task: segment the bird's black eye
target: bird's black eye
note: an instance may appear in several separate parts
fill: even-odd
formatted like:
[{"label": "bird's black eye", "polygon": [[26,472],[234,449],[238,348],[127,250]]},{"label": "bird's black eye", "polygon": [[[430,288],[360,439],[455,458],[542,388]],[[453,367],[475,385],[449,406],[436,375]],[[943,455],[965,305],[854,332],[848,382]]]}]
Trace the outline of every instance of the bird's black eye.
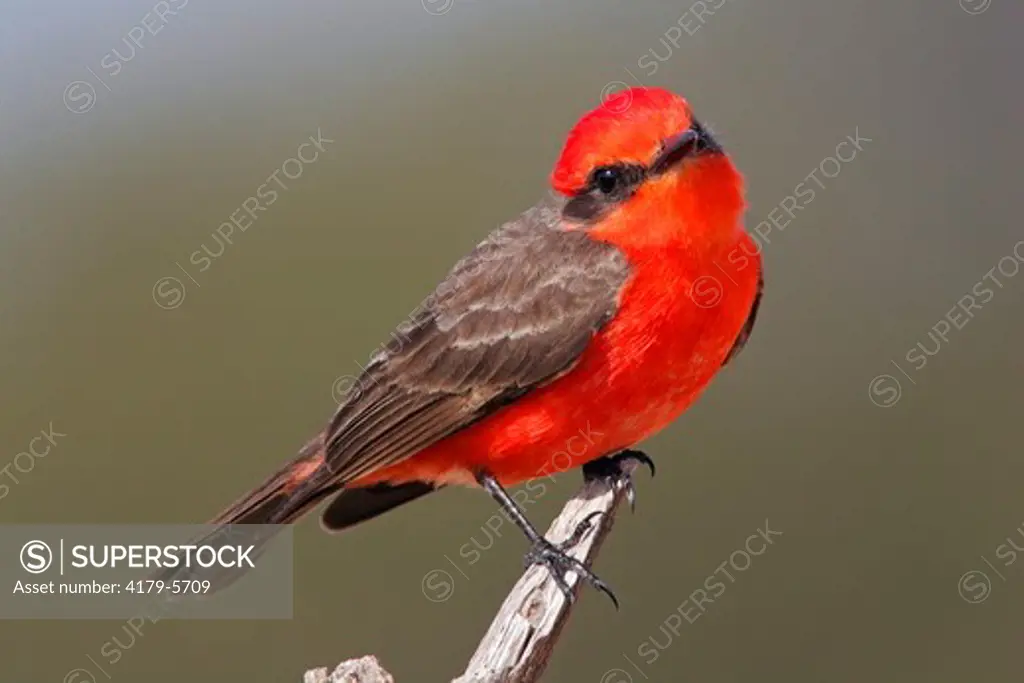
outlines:
[{"label": "bird's black eye", "polygon": [[647,176],[647,170],[641,165],[626,163],[617,163],[612,165],[598,167],[589,174],[587,184],[575,193],[563,209],[563,215],[570,220],[587,222],[594,220],[630,198]]},{"label": "bird's black eye", "polygon": [[622,170],[611,167],[604,167],[596,170],[593,176],[593,184],[602,193],[608,195],[613,194],[619,187],[622,177]]}]

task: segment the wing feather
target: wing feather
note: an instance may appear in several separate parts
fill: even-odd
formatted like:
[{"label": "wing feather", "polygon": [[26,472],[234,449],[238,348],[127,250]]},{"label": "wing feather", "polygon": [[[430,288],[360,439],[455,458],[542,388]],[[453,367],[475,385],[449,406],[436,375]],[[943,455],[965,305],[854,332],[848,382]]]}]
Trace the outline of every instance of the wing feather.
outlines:
[{"label": "wing feather", "polygon": [[496,230],[455,267],[416,313],[392,335],[403,343],[378,352],[360,378],[359,386],[365,388],[340,406],[325,434],[325,458],[337,482],[344,483],[401,461],[493,412],[513,399],[551,381],[572,368],[597,331],[616,313],[621,290],[629,275],[628,261],[614,246],[594,240],[582,231],[564,229],[560,221],[564,199],[553,197]]}]

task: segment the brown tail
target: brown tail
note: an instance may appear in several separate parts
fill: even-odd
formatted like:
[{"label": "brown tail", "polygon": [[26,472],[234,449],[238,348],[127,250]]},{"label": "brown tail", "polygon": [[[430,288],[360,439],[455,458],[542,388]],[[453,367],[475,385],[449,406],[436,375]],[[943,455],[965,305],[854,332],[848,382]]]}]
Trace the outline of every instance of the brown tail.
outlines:
[{"label": "brown tail", "polygon": [[322,528],[334,532],[341,531],[437,490],[438,486],[424,482],[413,482],[395,485],[379,484],[364,488],[344,488],[342,484],[334,482],[331,471],[324,465],[322,433],[306,444],[295,458],[217,516],[209,523],[221,527],[243,524],[273,525],[293,523],[322,500],[340,491],[340,493],[325,510],[322,519]]},{"label": "brown tail", "polygon": [[[284,525],[294,522],[325,498],[341,491],[324,513],[321,526],[330,531],[339,531],[376,516],[438,489],[434,485],[418,482],[396,485],[380,484],[366,488],[345,489],[333,479],[333,474],[324,463],[322,437],[318,436],[303,447],[295,458],[210,521],[215,528],[196,541],[195,545],[217,546],[231,542],[243,541],[255,546],[250,558],[258,558]],[[233,583],[246,573],[244,569],[209,569],[198,572],[175,568],[163,570],[151,578],[163,580],[201,578],[210,580],[213,591],[217,591]]]},{"label": "brown tail", "polygon": [[[215,547],[228,543],[241,542],[253,545],[252,559],[258,558],[281,529],[281,525],[294,522],[324,498],[341,489],[340,485],[331,482],[331,473],[323,463],[321,441],[319,437],[306,444],[292,461],[273,474],[256,488],[238,500],[208,523],[217,527],[192,543],[196,545],[209,545]],[[217,567],[204,570],[164,569],[152,578],[165,580],[202,578],[210,580],[213,590],[217,591],[233,583],[245,573],[244,569],[223,569]],[[255,527],[245,525],[265,525]]]},{"label": "brown tail", "polygon": [[304,446],[297,457],[272,475],[256,488],[238,500],[209,522],[217,526],[239,524],[285,524],[294,522],[324,498],[339,490],[341,485],[330,483],[331,474],[324,465],[319,436]]}]

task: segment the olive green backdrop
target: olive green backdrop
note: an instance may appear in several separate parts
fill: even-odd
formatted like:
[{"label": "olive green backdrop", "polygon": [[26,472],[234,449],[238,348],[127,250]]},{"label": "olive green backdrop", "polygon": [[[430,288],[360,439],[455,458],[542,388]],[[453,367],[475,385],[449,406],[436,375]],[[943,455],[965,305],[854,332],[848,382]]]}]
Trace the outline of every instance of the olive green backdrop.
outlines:
[{"label": "olive green backdrop", "polygon": [[[482,235],[538,198],[568,127],[607,92],[638,82],[682,91],[743,169],[749,186],[748,227],[764,223],[767,290],[757,327],[744,353],[680,422],[644,446],[660,465],[657,479],[640,478],[637,514],[622,516],[596,567],[625,603],[621,611],[587,591],[558,647],[545,680],[593,683],[656,681],[1007,681],[1019,679],[1024,569],[1006,537],[1024,549],[1020,415],[1024,282],[1013,248],[1024,235],[1020,216],[1022,6],[1013,0],[861,0],[854,2],[715,0],[674,2],[421,0],[257,2],[6,0],[0,13],[0,466],[7,466],[0,522],[202,522],[290,455],[331,413],[336,380],[350,374]],[[472,563],[460,553],[494,512],[490,499],[474,491],[447,491],[340,537],[325,536],[311,518],[296,529],[295,619],[276,622],[160,622],[132,641],[119,622],[0,622],[0,680],[14,683],[106,681],[297,681],[306,668],[375,652],[402,682],[447,680],[459,672],[520,569],[524,539],[507,532]],[[209,263],[192,256],[233,213],[246,225],[243,203],[318,129],[325,140],[315,162],[284,166],[276,202]],[[529,513],[544,525],[579,483],[570,472]],[[746,566],[744,544],[768,521],[773,543]],[[45,457],[18,456],[50,424],[60,435]],[[802,182],[816,191],[791,218],[780,207]],[[696,610],[688,597],[702,587],[716,598]],[[980,309],[956,309],[967,294]]]}]

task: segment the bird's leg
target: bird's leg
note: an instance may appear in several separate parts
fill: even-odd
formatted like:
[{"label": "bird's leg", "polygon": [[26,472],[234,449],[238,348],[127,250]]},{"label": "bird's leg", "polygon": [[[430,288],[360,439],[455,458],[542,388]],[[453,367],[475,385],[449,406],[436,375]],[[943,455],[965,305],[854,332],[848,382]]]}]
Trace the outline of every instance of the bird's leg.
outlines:
[{"label": "bird's leg", "polygon": [[613,455],[600,457],[585,464],[582,469],[585,480],[601,479],[615,491],[624,490],[632,511],[635,510],[635,490],[631,475],[622,467],[627,460],[634,460],[648,467],[653,478],[655,474],[655,465],[652,459],[644,453],[637,450],[625,449]]},{"label": "bird's leg", "polygon": [[[618,609],[619,603],[609,586],[586,567],[583,563],[567,554],[563,548],[555,545],[542,536],[526,517],[522,509],[512,498],[493,475],[485,471],[476,473],[477,481],[495,500],[507,515],[525,535],[531,544],[531,548],[525,556],[525,564],[542,564],[548,569],[555,583],[570,603],[574,600],[573,592],[566,579],[566,574],[571,571],[608,596]],[[593,515],[589,515],[579,526],[570,539],[578,542],[590,527]]]}]

